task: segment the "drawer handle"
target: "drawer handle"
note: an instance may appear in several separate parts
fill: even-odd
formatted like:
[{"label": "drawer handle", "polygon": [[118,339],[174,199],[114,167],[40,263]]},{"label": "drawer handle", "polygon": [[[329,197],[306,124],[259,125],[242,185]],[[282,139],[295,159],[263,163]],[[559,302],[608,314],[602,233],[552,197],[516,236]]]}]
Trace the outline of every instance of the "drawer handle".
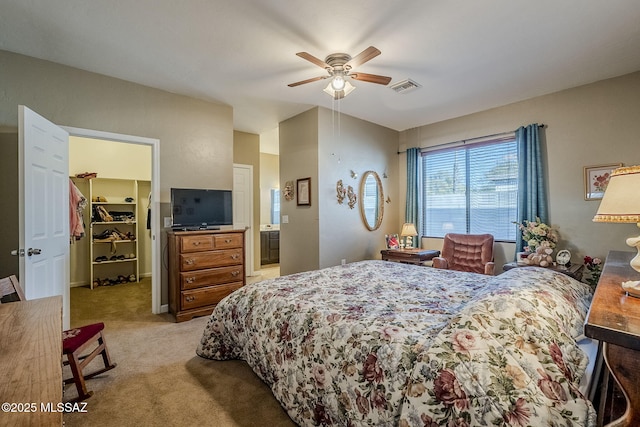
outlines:
[{"label": "drawer handle", "polygon": [[237,270],[232,272],[231,271],[231,275],[235,277],[239,275],[241,273]]},{"label": "drawer handle", "polygon": [[233,260],[237,260],[239,257],[239,255],[238,254],[235,254],[231,255],[231,257]]},{"label": "drawer handle", "polygon": [[185,262],[187,265],[193,265],[195,262],[195,260],[193,259],[186,259]]},{"label": "drawer handle", "polygon": [[225,243],[230,243],[233,241],[230,239],[225,239]]},{"label": "drawer handle", "polygon": [[194,241],[193,244],[194,246],[198,246],[202,243],[199,241]]},{"label": "drawer handle", "polygon": [[195,297],[193,296],[188,296],[185,298],[187,302],[191,302],[195,300]]},{"label": "drawer handle", "polygon": [[190,284],[194,282],[195,281],[195,277],[189,277],[187,278],[186,279],[186,283]]}]

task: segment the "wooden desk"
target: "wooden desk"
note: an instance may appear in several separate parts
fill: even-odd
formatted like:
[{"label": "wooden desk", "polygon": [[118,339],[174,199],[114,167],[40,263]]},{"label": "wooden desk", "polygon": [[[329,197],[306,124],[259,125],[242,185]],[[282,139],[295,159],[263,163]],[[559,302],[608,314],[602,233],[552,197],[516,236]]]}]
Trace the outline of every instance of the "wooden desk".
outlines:
[{"label": "wooden desk", "polygon": [[[584,268],[584,264],[578,264],[574,263],[568,267],[564,268],[557,266],[543,267],[545,268],[562,273],[581,282]],[[503,271],[509,270],[513,268],[521,267],[534,266],[534,265],[517,264],[516,262],[510,262],[503,265]]]},{"label": "wooden desk", "polygon": [[[62,412],[43,412],[41,404],[49,404],[55,408],[62,400],[62,297],[57,296],[26,301],[0,304],[0,404],[5,402],[23,405],[20,412],[0,412],[0,426],[62,426]],[[30,405],[29,412],[25,412],[24,405]]]},{"label": "wooden desk", "polygon": [[640,359],[640,299],[626,295],[620,285],[621,281],[640,280],[640,274],[630,267],[629,262],[635,254],[630,252],[611,251],[606,260],[600,279],[596,288],[585,326],[585,335],[603,342],[604,359],[610,371],[625,394],[627,410],[621,418],[607,425],[612,426],[640,426],[640,370],[638,366]]},{"label": "wooden desk", "polygon": [[411,248],[409,249],[393,249],[381,250],[382,260],[398,262],[419,265],[426,261],[428,261],[440,255],[440,251],[432,250]]}]

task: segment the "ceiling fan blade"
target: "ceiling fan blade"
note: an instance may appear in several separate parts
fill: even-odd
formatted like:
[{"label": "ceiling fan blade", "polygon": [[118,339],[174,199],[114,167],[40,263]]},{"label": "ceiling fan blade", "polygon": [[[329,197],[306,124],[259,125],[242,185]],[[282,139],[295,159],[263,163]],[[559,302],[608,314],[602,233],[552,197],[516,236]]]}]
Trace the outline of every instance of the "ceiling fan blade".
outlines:
[{"label": "ceiling fan blade", "polygon": [[380,50],[372,46],[370,46],[362,52],[354,57],[345,64],[345,67],[349,67],[353,68],[363,64],[368,61],[381,54]]},{"label": "ceiling fan blade", "polygon": [[322,68],[331,68],[330,66],[323,61],[310,54],[306,52],[297,52],[296,55]]},{"label": "ceiling fan blade", "polygon": [[387,85],[391,81],[391,77],[384,76],[364,73],[357,72],[359,73],[354,73],[347,75],[356,80],[374,83],[378,84]]},{"label": "ceiling fan blade", "polygon": [[329,77],[330,76],[319,76],[317,77],[311,78],[306,80],[300,81],[294,83],[288,84],[289,87],[293,87],[308,83],[309,83],[325,79]]}]

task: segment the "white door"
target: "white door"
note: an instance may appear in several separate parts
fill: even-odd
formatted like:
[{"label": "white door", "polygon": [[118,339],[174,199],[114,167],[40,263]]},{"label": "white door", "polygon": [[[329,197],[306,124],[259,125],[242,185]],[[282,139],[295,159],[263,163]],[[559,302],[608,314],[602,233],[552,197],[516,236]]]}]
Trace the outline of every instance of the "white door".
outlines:
[{"label": "white door", "polygon": [[246,274],[250,276],[254,275],[253,236],[252,224],[253,222],[253,165],[248,165],[234,164],[233,193],[233,221],[235,229],[247,229],[245,236],[245,258]]},{"label": "white door", "polygon": [[50,296],[59,295],[63,296],[63,324],[65,329],[69,328],[69,216],[68,133],[64,130],[24,106],[19,106],[19,202],[20,258],[20,280],[28,300]]}]

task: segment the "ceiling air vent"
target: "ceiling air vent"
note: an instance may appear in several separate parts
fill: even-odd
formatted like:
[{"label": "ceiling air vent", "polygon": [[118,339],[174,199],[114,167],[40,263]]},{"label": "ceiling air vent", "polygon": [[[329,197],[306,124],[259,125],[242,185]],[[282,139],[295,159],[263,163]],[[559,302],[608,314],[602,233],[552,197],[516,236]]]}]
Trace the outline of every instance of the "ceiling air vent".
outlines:
[{"label": "ceiling air vent", "polygon": [[390,88],[397,92],[398,93],[404,93],[415,90],[416,89],[421,87],[421,85],[410,79],[405,80],[397,83],[390,86]]}]

